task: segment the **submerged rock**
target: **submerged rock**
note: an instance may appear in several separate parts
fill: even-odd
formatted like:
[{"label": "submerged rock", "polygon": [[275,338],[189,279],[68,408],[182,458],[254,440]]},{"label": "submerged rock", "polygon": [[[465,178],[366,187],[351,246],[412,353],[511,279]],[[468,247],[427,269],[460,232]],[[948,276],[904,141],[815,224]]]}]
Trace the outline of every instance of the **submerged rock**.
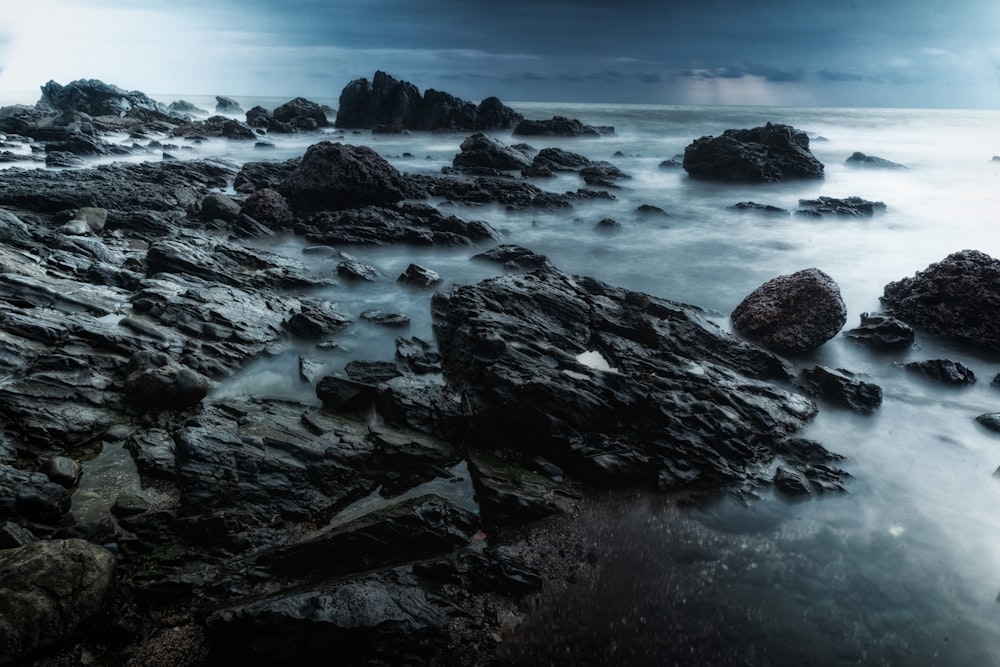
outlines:
[{"label": "submerged rock", "polygon": [[976,380],[974,372],[962,363],[946,359],[939,359],[905,363],[905,369],[921,374],[930,379],[945,385],[960,386],[975,384]]},{"label": "submerged rock", "polygon": [[613,134],[613,128],[603,128],[587,125],[576,119],[572,119],[562,116],[554,116],[548,120],[524,120],[518,123],[513,132],[513,136],[549,136],[572,137],[589,137],[594,138],[599,137],[603,134]]},{"label": "submerged rock", "polygon": [[891,169],[909,169],[904,165],[893,162],[880,157],[868,155],[861,152],[854,152],[845,162],[848,166],[868,168]]},{"label": "submerged rock", "polygon": [[884,212],[887,208],[883,202],[873,202],[854,196],[841,199],[824,196],[814,200],[799,200],[799,208],[794,212],[798,215],[817,217],[832,215],[848,217],[871,217],[877,212]]},{"label": "submerged rock", "polygon": [[976,421],[991,431],[1000,432],[1000,413],[986,413],[976,417]]},{"label": "submerged rock", "polygon": [[521,152],[506,145],[498,139],[482,133],[477,133],[464,140],[460,146],[461,152],[454,157],[453,166],[460,169],[479,169],[484,168],[496,170],[520,170],[528,167],[530,163],[528,157]]},{"label": "submerged rock", "polygon": [[842,369],[832,369],[816,365],[813,369],[804,369],[800,376],[799,386],[811,394],[859,412],[871,412],[879,408],[882,402],[882,389],[878,385],[860,380],[852,372]]},{"label": "submerged rock", "polygon": [[846,308],[837,285],[828,275],[817,269],[813,268],[775,278],[760,286],[744,299],[730,315],[734,329],[753,341],[777,352],[804,352],[820,346],[839,332],[846,321]]},{"label": "submerged rock", "polygon": [[982,252],[974,250],[964,250],[952,254],[913,276],[886,285],[881,300],[892,315],[935,336],[1000,352],[1000,261]]},{"label": "submerged rock", "polygon": [[889,349],[901,349],[911,346],[916,338],[912,327],[893,317],[879,313],[861,313],[861,325],[844,333],[848,337],[868,344],[876,348]]},{"label": "submerged rock", "polygon": [[799,178],[823,178],[824,166],[809,150],[809,139],[806,133],[786,125],[768,125],[748,130],[727,130],[719,137],[705,136],[696,140],[684,150],[683,168],[694,178],[728,181],[773,182]]}]

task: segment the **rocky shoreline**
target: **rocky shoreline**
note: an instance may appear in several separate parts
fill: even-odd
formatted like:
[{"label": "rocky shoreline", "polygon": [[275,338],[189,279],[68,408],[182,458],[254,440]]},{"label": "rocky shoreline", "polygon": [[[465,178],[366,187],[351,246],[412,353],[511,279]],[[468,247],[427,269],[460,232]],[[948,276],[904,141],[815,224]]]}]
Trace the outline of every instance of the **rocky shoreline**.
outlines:
[{"label": "rocky shoreline", "polygon": [[[512,246],[487,222],[462,217],[487,202],[518,210],[563,210],[593,199],[610,200],[626,172],[563,149],[510,145],[485,130],[503,129],[540,138],[562,131],[598,138],[609,131],[558,117],[518,132],[521,116],[492,97],[478,106],[433,90],[424,93],[381,72],[346,86],[334,126],[387,132],[441,130],[470,132],[452,166],[439,176],[402,174],[370,148],[318,139],[299,159],[239,164],[207,159],[176,160],[160,147],[186,135],[265,141],[269,133],[312,132],[329,125],[328,110],[301,98],[274,110],[248,110],[246,123],[221,116],[201,120],[98,81],[46,84],[38,106],[0,109],[5,145],[27,147],[50,168],[0,170],[0,664],[202,665],[234,660],[260,665],[337,658],[349,664],[488,665],[511,659],[504,641],[540,594],[600,557],[583,545],[558,559],[542,559],[528,545],[554,520],[566,527],[600,490],[630,488],[689,496],[728,494],[750,501],[770,487],[792,498],[842,492],[850,485],[837,454],[797,435],[824,404],[870,413],[881,404],[881,389],[843,369],[799,368],[784,355],[815,349],[841,332],[847,320],[837,284],[816,268],[777,278],[751,293],[733,314],[734,336],[717,327],[700,308],[569,274],[531,250]],[[289,401],[223,398],[212,393],[218,384],[287,344],[331,346],[354,319],[311,291],[365,281],[369,267],[345,258],[329,277],[253,245],[252,240],[288,232],[325,247],[397,244],[462,248],[497,267],[498,276],[433,295],[434,342],[399,337],[394,359],[357,359],[343,375],[309,376],[321,405]],[[918,330],[998,352],[1000,262],[976,251],[964,251],[885,289],[886,315],[871,315],[846,335],[879,348],[908,346]],[[691,177],[733,181],[823,177],[805,134],[785,125],[695,139],[683,158]],[[141,492],[121,494],[93,519],[77,520],[69,511],[83,462],[107,448],[127,449],[141,478]],[[884,203],[828,199],[802,203],[816,215],[873,215]],[[581,188],[554,194],[524,179],[578,172]],[[89,157],[159,151],[163,160],[88,166]],[[399,280],[431,290],[440,277],[415,264]],[[125,149],[103,137],[128,131],[135,143]],[[392,327],[395,314],[371,312],[366,317]]]}]

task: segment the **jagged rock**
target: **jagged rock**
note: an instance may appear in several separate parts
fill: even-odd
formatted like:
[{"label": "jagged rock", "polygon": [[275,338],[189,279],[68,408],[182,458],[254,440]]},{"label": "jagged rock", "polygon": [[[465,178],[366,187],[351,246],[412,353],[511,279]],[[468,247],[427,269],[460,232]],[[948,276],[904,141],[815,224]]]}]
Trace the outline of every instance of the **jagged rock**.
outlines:
[{"label": "jagged rock", "polygon": [[531,209],[556,210],[572,208],[571,201],[578,198],[612,198],[606,193],[597,193],[591,190],[560,194],[545,191],[530,183],[523,180],[504,177],[478,177],[470,179],[419,177],[412,176],[408,178],[410,186],[410,196],[424,198],[433,196],[468,205],[477,206],[492,203],[500,204],[512,210]]},{"label": "jagged rock", "polygon": [[273,120],[290,125],[292,129],[307,130],[313,130],[330,125],[323,107],[316,103],[300,96],[274,109],[272,113]]},{"label": "jagged rock", "polygon": [[581,169],[579,173],[588,185],[596,187],[609,188],[617,188],[616,181],[631,179],[632,177],[624,172],[614,165],[605,161],[596,161]]},{"label": "jagged rock", "polygon": [[347,363],[344,369],[350,379],[364,384],[375,385],[393,379],[401,374],[397,366],[394,362],[377,361],[362,361],[356,360]]},{"label": "jagged rock", "polygon": [[273,117],[271,111],[259,105],[252,108],[246,112],[246,124],[250,127],[256,129],[267,129],[273,121]]},{"label": "jagged rock", "polygon": [[0,551],[0,664],[26,664],[41,651],[58,647],[81,637],[90,622],[100,614],[110,596],[114,584],[116,560],[113,554],[101,547],[79,539],[34,542],[22,547]]},{"label": "jagged rock", "polygon": [[373,150],[367,147],[346,145],[324,141],[310,147],[294,169],[282,181],[276,189],[286,198],[293,207],[309,210],[326,209],[336,210],[371,205],[382,205],[399,201],[405,196],[403,178],[399,172]]},{"label": "jagged rock", "polygon": [[222,96],[216,96],[216,112],[221,113],[236,114],[243,111],[238,101],[228,97]]},{"label": "jagged rock", "polygon": [[505,269],[515,271],[524,271],[536,269],[550,265],[546,256],[537,254],[531,250],[516,245],[504,244],[473,256],[472,260],[487,261],[501,264]]},{"label": "jagged rock", "polygon": [[466,221],[454,216],[443,216],[435,207],[413,204],[392,207],[368,207],[337,212],[322,212],[295,226],[310,242],[324,245],[405,243],[411,245],[470,246],[480,242],[495,240],[501,235],[487,223],[480,221]]},{"label": "jagged rock", "polygon": [[70,508],[70,497],[64,487],[51,481],[42,473],[26,472],[0,463],[0,515],[6,520],[20,520],[54,526],[58,525]]},{"label": "jagged rock", "polygon": [[636,208],[636,214],[645,219],[658,218],[666,218],[671,217],[669,213],[659,207],[647,204],[642,204]]},{"label": "jagged rock", "polygon": [[986,413],[976,417],[976,421],[991,431],[1000,432],[1000,413]]},{"label": "jagged rock", "polygon": [[893,162],[879,157],[867,155],[861,152],[855,152],[844,162],[849,166],[869,168],[892,169],[909,169],[904,165]]},{"label": "jagged rock", "polygon": [[[223,137],[228,139],[248,141],[257,139],[258,135],[251,127],[241,121],[223,116],[213,116],[203,120],[197,120],[173,129],[172,134],[179,137],[203,138],[208,137]],[[242,109],[237,109],[232,112],[237,114]]]},{"label": "jagged rock", "polygon": [[400,337],[395,340],[396,351],[395,356],[407,370],[415,374],[441,373],[441,356],[434,348],[432,344],[417,337],[405,338]]},{"label": "jagged rock", "polygon": [[242,206],[241,213],[248,215],[272,230],[283,230],[288,228],[294,220],[294,215],[284,197],[276,190],[269,188],[261,188],[250,195]]},{"label": "jagged rock", "polygon": [[[561,116],[554,116],[548,120],[524,120],[518,123],[513,131],[513,136],[550,136],[573,137],[601,137],[601,128],[584,124],[577,119],[572,119]],[[613,128],[603,134],[613,134]]]},{"label": "jagged rock", "polygon": [[363,319],[378,325],[388,327],[407,327],[410,323],[410,317],[404,314],[387,312],[381,310],[377,308],[370,308],[363,311],[359,316]]},{"label": "jagged rock", "polygon": [[208,116],[210,112],[184,100],[178,100],[171,103],[167,106],[167,113],[174,115],[183,116],[188,114],[202,116]]},{"label": "jagged rock", "polygon": [[799,200],[799,208],[795,210],[796,215],[819,217],[830,215],[849,217],[872,217],[877,212],[884,212],[887,207],[883,202],[873,202],[854,196],[842,199],[822,196],[814,200]]},{"label": "jagged rock", "polygon": [[789,378],[789,368],[783,360],[720,331],[696,308],[617,288],[590,278],[570,276],[548,266],[528,274],[505,275],[434,297],[435,330],[449,386],[465,394],[467,439],[486,447],[512,448],[549,459],[572,475],[605,485],[660,482],[665,488],[723,484],[755,484],[757,465],[772,456],[769,443],[799,429],[817,410],[812,402],[768,384],[763,378]]},{"label": "jagged rock", "polygon": [[743,212],[747,212],[767,214],[789,215],[789,210],[771,205],[749,201],[745,202],[739,202],[729,208]]},{"label": "jagged rock", "polygon": [[595,223],[595,229],[604,232],[612,232],[620,230],[622,226],[619,222],[611,218],[604,218]]},{"label": "jagged rock", "polygon": [[292,314],[284,324],[289,333],[295,337],[307,340],[319,340],[327,337],[335,333],[350,323],[350,319],[337,311],[334,305],[326,301],[306,298],[301,300],[301,305],[298,311]]},{"label": "jagged rock", "polygon": [[95,79],[85,80],[81,79],[73,81],[64,86],[51,80],[43,86],[38,106],[63,113],[82,113],[92,116],[123,116],[127,115],[150,119],[161,119],[168,118],[165,107],[143,93],[136,91],[127,92],[116,86]]},{"label": "jagged rock", "polygon": [[824,167],[809,150],[809,139],[806,133],[786,125],[768,125],[748,130],[727,130],[719,137],[704,136],[696,140],[685,149],[683,167],[691,177],[711,180],[765,182],[775,182],[798,178],[823,178]]},{"label": "jagged rock", "polygon": [[162,352],[144,351],[135,354],[130,360],[125,371],[124,389],[128,400],[141,407],[149,409],[185,409],[198,404],[207,394],[210,387],[208,380],[196,371],[181,365]]},{"label": "jagged rock", "polygon": [[523,170],[523,176],[547,176],[556,171],[578,171],[592,164],[591,160],[582,155],[557,148],[543,148],[533,159],[531,165]]},{"label": "jagged rock", "polygon": [[817,269],[813,268],[776,278],[763,284],[744,299],[730,315],[734,329],[750,340],[777,352],[802,352],[815,349],[837,334],[846,322],[846,308],[837,285],[828,275]]},{"label": "jagged rock", "polygon": [[317,385],[316,394],[325,409],[335,412],[360,412],[367,411],[375,401],[376,395],[376,389],[375,385],[335,375],[330,375],[322,378]]},{"label": "jagged rock", "polygon": [[555,499],[554,491],[559,485],[536,473],[500,460],[486,452],[478,451],[469,453],[469,466],[483,519],[493,525],[506,525],[530,521],[563,511]]},{"label": "jagged rock", "polygon": [[356,281],[374,282],[378,279],[379,273],[374,267],[362,263],[355,260],[347,260],[338,264],[337,269],[337,274],[349,280]]},{"label": "jagged rock", "polygon": [[440,283],[442,279],[439,274],[429,269],[416,264],[411,263],[397,279],[398,282],[419,287],[428,287]]},{"label": "jagged rock", "polygon": [[890,349],[899,349],[906,348],[912,345],[916,336],[912,327],[893,317],[879,313],[861,313],[861,326],[848,331],[843,335],[879,348]]},{"label": "jagged rock", "polygon": [[528,157],[519,151],[507,146],[498,139],[482,133],[477,133],[465,139],[460,146],[461,152],[454,157],[453,166],[460,169],[473,169],[484,168],[498,170],[518,170],[528,167],[530,163]]},{"label": "jagged rock", "polygon": [[842,369],[832,369],[816,365],[813,369],[804,369],[800,375],[799,386],[810,394],[859,412],[871,412],[879,408],[882,402],[882,389],[878,385],[860,380],[852,372]]},{"label": "jagged rock", "polygon": [[234,222],[238,217],[241,211],[241,205],[227,195],[220,193],[212,193],[205,197],[199,205],[197,212],[198,217],[202,220],[209,221],[217,219],[229,222]]},{"label": "jagged rock", "polygon": [[962,386],[974,384],[976,380],[974,372],[962,363],[946,359],[938,359],[913,362],[904,365],[907,370],[919,373],[928,378],[942,384],[956,386]]},{"label": "jagged rock", "polygon": [[886,285],[881,300],[892,315],[935,336],[973,345],[995,351],[1000,351],[1000,261],[977,250],[964,250],[952,254],[913,276]]}]

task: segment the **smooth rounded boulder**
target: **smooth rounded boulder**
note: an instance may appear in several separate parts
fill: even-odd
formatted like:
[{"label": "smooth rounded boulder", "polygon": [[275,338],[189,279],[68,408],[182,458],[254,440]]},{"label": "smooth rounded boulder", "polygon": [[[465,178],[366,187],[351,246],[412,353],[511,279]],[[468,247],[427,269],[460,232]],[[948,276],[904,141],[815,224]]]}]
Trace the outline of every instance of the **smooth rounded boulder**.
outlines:
[{"label": "smooth rounded boulder", "polygon": [[785,353],[805,352],[816,348],[837,335],[846,322],[846,309],[837,283],[829,276],[815,267],[791,274],[777,277],[763,284],[746,297],[731,314],[732,327],[747,339],[773,351]]}]

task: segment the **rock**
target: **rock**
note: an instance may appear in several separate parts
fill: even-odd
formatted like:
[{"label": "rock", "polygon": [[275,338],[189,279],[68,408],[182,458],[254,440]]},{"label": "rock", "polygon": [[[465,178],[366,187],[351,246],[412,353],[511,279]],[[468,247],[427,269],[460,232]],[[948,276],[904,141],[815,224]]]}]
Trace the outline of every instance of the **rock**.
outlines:
[{"label": "rock", "polygon": [[431,270],[416,264],[410,263],[406,269],[397,279],[397,282],[424,288],[440,283],[442,279],[439,274]]},{"label": "rock", "polygon": [[[216,115],[204,120],[197,120],[173,129],[172,134],[179,137],[186,137],[197,140],[209,137],[221,137],[234,140],[250,141],[258,139],[257,133],[250,127],[241,121],[223,116]],[[237,109],[230,113],[241,113],[242,109]]]},{"label": "rock", "polygon": [[554,491],[559,485],[536,473],[500,460],[486,452],[476,451],[469,454],[469,464],[479,506],[485,521],[492,526],[515,524],[530,521],[561,512]]},{"label": "rock", "polygon": [[622,228],[622,224],[611,218],[603,218],[595,224],[595,229],[602,232],[613,232],[618,231]]},{"label": "rock", "polygon": [[250,195],[242,206],[241,213],[248,215],[260,223],[273,230],[286,230],[291,224],[295,218],[285,198],[276,190],[269,188],[261,188]]},{"label": "rock", "polygon": [[363,319],[378,325],[388,327],[407,327],[410,323],[410,317],[404,314],[398,313],[389,313],[376,308],[370,308],[363,311],[359,316]]},{"label": "rock", "polygon": [[0,524],[0,551],[22,547],[40,540],[27,529],[20,525],[9,521],[2,521]]},{"label": "rock", "polygon": [[274,109],[272,113],[273,119],[280,123],[286,123],[295,129],[304,130],[313,130],[331,125],[322,106],[305,98],[298,97]]},{"label": "rock", "polygon": [[107,209],[98,207],[82,207],[76,210],[74,217],[75,220],[81,220],[85,221],[90,231],[97,232],[102,231],[106,223],[108,217],[108,213]]},{"label": "rock", "polygon": [[595,187],[610,188],[617,188],[616,181],[631,179],[632,177],[624,172],[614,165],[605,161],[593,162],[580,170],[580,174],[588,185]]},{"label": "rock", "polygon": [[976,383],[976,377],[972,370],[960,362],[944,359],[905,363],[905,369],[921,374],[930,379],[942,384],[956,386],[970,385]]},{"label": "rock", "polygon": [[20,520],[53,526],[58,525],[70,508],[70,497],[65,488],[50,481],[45,474],[26,472],[0,463],[0,515],[6,520]]},{"label": "rock", "polygon": [[806,480],[798,473],[783,467],[779,467],[776,471],[773,480],[776,489],[785,494],[791,496],[801,496],[810,494],[810,490]]},{"label": "rock", "polygon": [[592,164],[591,160],[582,155],[557,148],[544,148],[533,158],[532,163],[523,175],[549,175],[555,171],[578,171]]},{"label": "rock", "polygon": [[167,107],[167,113],[183,117],[188,114],[200,116],[208,116],[210,112],[184,100],[178,100],[170,103]]},{"label": "rock", "polygon": [[0,664],[26,664],[40,652],[62,646],[82,636],[88,625],[98,617],[110,596],[114,582],[116,558],[106,549],[79,539],[34,542],[22,547],[0,551]]},{"label": "rock", "polygon": [[730,315],[734,329],[748,339],[777,352],[804,352],[817,348],[838,333],[846,321],[846,308],[837,285],[830,277],[818,269],[813,268],[775,278],[760,286],[744,299]]},{"label": "rock", "polygon": [[216,113],[237,114],[243,112],[243,110],[238,102],[231,98],[223,96],[216,96]]},{"label": "rock", "polygon": [[337,212],[321,212],[304,222],[300,222],[295,226],[310,242],[323,245],[404,243],[419,246],[433,245],[462,247],[499,239],[500,234],[487,223],[480,221],[466,221],[454,216],[443,216],[435,207],[416,204],[407,204],[393,207],[368,207]]},{"label": "rock", "polygon": [[57,456],[49,459],[42,465],[42,471],[50,481],[68,489],[74,487],[79,481],[83,473],[83,468],[79,462],[68,457],[62,456]]},{"label": "rock", "polygon": [[375,401],[376,389],[374,385],[335,375],[329,375],[320,380],[316,388],[316,395],[323,404],[324,409],[339,413],[346,412],[363,412],[368,410]]},{"label": "rock", "polygon": [[881,301],[892,315],[937,337],[968,344],[994,351],[1000,351],[1000,261],[976,250],[964,250],[952,254],[912,277],[889,283],[885,288]]},{"label": "rock", "polygon": [[381,71],[377,71],[371,82],[364,78],[353,80],[342,91],[335,123],[337,128],[372,128],[380,126],[402,130],[447,130],[486,131],[511,128],[522,119],[521,115],[503,104],[495,97],[486,98],[477,106],[441,91],[429,90],[422,96],[417,86],[405,81],[400,81]]},{"label": "rock", "polygon": [[234,222],[239,217],[241,210],[241,205],[227,195],[219,193],[212,193],[205,197],[198,208],[198,216],[201,220],[210,221],[218,219],[227,222]]},{"label": "rock", "polygon": [[884,212],[887,208],[883,202],[873,202],[854,196],[842,199],[822,196],[814,200],[799,200],[799,208],[795,210],[796,215],[819,217],[830,215],[849,217],[871,217],[877,212]]},{"label": "rock", "polygon": [[642,204],[636,208],[636,214],[645,219],[667,218],[671,215],[661,208],[656,206],[646,204]]},{"label": "rock", "polygon": [[809,139],[806,133],[786,125],[768,125],[748,130],[727,130],[719,137],[706,136],[696,140],[685,149],[683,167],[691,177],[710,180],[762,182],[774,182],[800,178],[823,178],[824,167],[809,150]]},{"label": "rock", "polygon": [[214,661],[233,661],[254,664],[282,664],[292,657],[307,664],[322,662],[334,655],[343,663],[423,664],[449,651],[447,627],[452,606],[420,586],[411,578],[401,578],[391,573],[374,573],[349,581],[333,581],[301,589],[290,589],[228,605],[208,615],[206,624]]},{"label": "rock", "polygon": [[338,264],[337,269],[338,274],[346,279],[354,281],[374,282],[378,280],[379,272],[373,267],[354,260],[347,260]]},{"label": "rock", "polygon": [[169,118],[165,107],[138,91],[127,92],[116,86],[95,79],[85,80],[81,79],[73,81],[64,86],[50,80],[42,88],[38,107],[48,108],[61,113],[82,113],[91,116],[129,116],[146,119],[165,119]]},{"label": "rock", "polygon": [[976,417],[976,421],[988,429],[996,432],[1000,432],[1000,413],[986,413]]},{"label": "rock", "polygon": [[739,202],[729,208],[742,212],[758,213],[772,215],[789,215],[789,210],[771,205],[749,201],[745,202]]},{"label": "rock", "polygon": [[[68,169],[83,167],[86,163],[82,159],[70,152],[52,150],[46,153],[45,162],[46,167]],[[86,233],[82,231],[80,233]]]},{"label": "rock", "polygon": [[848,166],[869,168],[890,169],[909,169],[904,165],[893,162],[879,157],[867,155],[860,152],[854,152],[845,162]]},{"label": "rock", "polygon": [[510,148],[494,137],[481,133],[477,133],[464,140],[461,145],[461,151],[453,160],[453,166],[462,169],[472,169],[483,168],[499,170],[518,170],[528,167],[530,163],[528,157],[516,149]]},{"label": "rock", "polygon": [[881,349],[903,349],[911,346],[915,339],[915,333],[911,327],[898,319],[881,313],[861,313],[861,326],[843,333],[848,337]]},{"label": "rock", "polygon": [[530,250],[516,245],[504,244],[473,256],[473,260],[494,262],[502,265],[505,269],[513,271],[524,271],[536,269],[550,265],[546,256],[537,254]]},{"label": "rock", "polygon": [[250,127],[256,129],[267,129],[271,124],[273,120],[273,114],[267,109],[259,105],[252,108],[246,112],[246,124]]},{"label": "rock", "polygon": [[780,358],[722,332],[696,308],[617,288],[587,277],[569,276],[548,266],[527,274],[509,274],[434,296],[432,303],[437,338],[449,387],[464,395],[466,440],[485,448],[511,449],[548,459],[574,477],[603,485],[660,483],[665,489],[709,485],[755,485],[759,461],[770,458],[769,443],[799,429],[816,411],[814,403],[764,382],[763,377],[788,378],[789,368]]},{"label": "rock", "polygon": [[[584,124],[576,119],[571,119],[561,116],[554,116],[549,120],[524,120],[518,123],[513,131],[513,136],[549,136],[572,137],[600,137],[602,133],[599,128]],[[613,134],[613,130],[605,133]]]},{"label": "rock", "polygon": [[393,379],[401,374],[397,366],[394,362],[375,361],[362,361],[356,360],[347,363],[344,369],[350,379],[364,384],[375,385]]},{"label": "rock", "polygon": [[432,344],[417,337],[405,338],[396,338],[396,359],[402,362],[403,366],[410,372],[416,374],[441,373],[441,358]]},{"label": "rock", "polygon": [[161,352],[146,351],[136,353],[130,360],[126,369],[124,388],[128,400],[138,406],[147,409],[184,409],[195,406],[207,395],[209,388],[209,381],[199,373],[172,360],[167,354]]},{"label": "rock", "polygon": [[350,323],[350,319],[336,310],[335,305],[322,299],[302,299],[299,310],[290,316],[284,324],[286,330],[294,337],[309,340],[320,340],[326,338],[340,330]]},{"label": "rock", "polygon": [[404,196],[402,175],[369,147],[347,145],[325,141],[311,146],[298,164],[276,189],[284,196],[293,207],[307,210],[330,209],[336,210],[369,205],[380,205],[400,201]]},{"label": "rock", "polygon": [[799,386],[812,395],[820,397],[858,412],[872,412],[880,407],[882,402],[882,389],[877,385],[860,380],[852,373],[843,369],[832,369],[816,365],[813,369],[804,369],[800,375]]}]

